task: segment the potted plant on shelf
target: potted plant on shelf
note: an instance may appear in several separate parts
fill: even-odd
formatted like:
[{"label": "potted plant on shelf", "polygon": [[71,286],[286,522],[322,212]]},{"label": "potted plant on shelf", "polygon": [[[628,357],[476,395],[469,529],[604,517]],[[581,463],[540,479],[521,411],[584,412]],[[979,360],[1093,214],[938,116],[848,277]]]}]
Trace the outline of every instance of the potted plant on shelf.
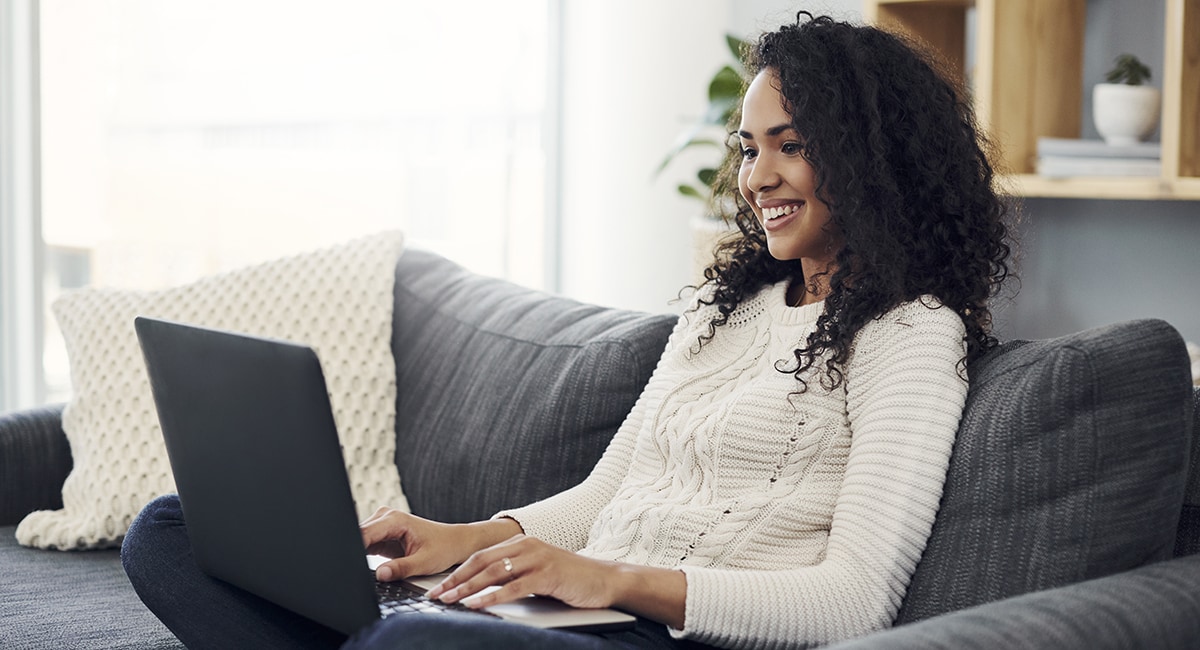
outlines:
[{"label": "potted plant on shelf", "polygon": [[1097,84],[1093,91],[1093,118],[1097,130],[1107,143],[1114,146],[1135,144],[1150,135],[1157,125],[1159,117],[1160,94],[1158,89],[1144,84],[1151,78],[1151,70],[1133,55],[1126,53],[1116,57],[1114,66],[1106,75],[1106,83]]},{"label": "potted plant on shelf", "polygon": [[728,151],[729,124],[738,106],[743,87],[744,68],[742,64],[742,54],[747,45],[745,41],[727,33],[726,44],[733,58],[732,62],[719,69],[710,80],[708,86],[708,106],[702,117],[683,131],[654,174],[659,175],[683,152],[696,148],[712,150],[711,162],[700,167],[695,173],[696,182],[679,183],[676,190],[683,196],[698,200],[703,206],[702,216],[693,220],[693,265],[697,273],[710,263],[716,242],[730,231],[730,227],[722,220],[721,207],[713,203],[713,186],[718,168]]}]

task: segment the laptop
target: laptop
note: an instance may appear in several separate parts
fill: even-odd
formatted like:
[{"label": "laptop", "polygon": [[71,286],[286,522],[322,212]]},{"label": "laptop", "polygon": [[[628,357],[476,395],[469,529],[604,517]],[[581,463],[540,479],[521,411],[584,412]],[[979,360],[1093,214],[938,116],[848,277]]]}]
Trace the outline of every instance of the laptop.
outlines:
[{"label": "laptop", "polygon": [[[395,583],[378,583],[364,547],[321,365],[314,351],[303,345],[138,316],[135,325],[196,562],[204,572],[347,635],[387,615],[400,615],[404,601],[423,612],[439,612],[438,604],[420,596],[442,576],[428,576]],[[493,616],[535,627],[601,631],[631,629],[636,618],[615,609],[577,609],[556,600],[534,596],[477,611],[457,608],[475,615]],[[408,589],[413,593],[398,596],[396,589]]]}]

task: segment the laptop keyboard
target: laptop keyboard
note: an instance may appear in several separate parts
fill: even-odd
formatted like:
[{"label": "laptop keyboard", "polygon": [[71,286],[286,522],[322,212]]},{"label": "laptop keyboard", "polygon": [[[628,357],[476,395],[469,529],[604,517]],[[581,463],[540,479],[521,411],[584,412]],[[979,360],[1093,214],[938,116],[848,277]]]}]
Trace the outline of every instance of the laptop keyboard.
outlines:
[{"label": "laptop keyboard", "polygon": [[422,592],[401,582],[376,582],[376,590],[381,616],[387,616],[412,613],[443,614],[450,612],[462,612],[497,617],[486,611],[470,609],[459,603],[449,604],[425,597]]}]

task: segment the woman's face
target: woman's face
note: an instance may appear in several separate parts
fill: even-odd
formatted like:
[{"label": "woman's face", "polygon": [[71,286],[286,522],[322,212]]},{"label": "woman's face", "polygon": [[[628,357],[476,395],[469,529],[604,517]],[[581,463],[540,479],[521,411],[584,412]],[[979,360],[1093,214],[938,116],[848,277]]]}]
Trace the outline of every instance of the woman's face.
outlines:
[{"label": "woman's face", "polygon": [[749,204],[765,231],[770,254],[778,260],[803,260],[806,275],[831,268],[836,250],[835,241],[828,230],[830,215],[828,206],[817,198],[815,170],[804,156],[801,136],[792,126],[792,120],[776,87],[779,81],[769,68],[757,75],[745,94],[739,133],[743,157],[738,177],[740,193]]}]

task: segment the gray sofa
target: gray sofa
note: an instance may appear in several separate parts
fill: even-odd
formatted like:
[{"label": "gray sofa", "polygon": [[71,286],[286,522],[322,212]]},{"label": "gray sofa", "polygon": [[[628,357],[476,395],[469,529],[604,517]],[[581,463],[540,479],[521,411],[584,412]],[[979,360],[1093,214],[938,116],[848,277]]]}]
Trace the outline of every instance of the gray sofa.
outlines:
[{"label": "gray sofa", "polygon": [[[837,644],[836,648],[1200,648],[1200,446],[1192,436],[1200,399],[1191,384],[1185,347],[1177,331],[1159,320],[1114,325],[1048,341],[1009,341],[971,368],[972,385],[934,530],[893,629]],[[584,478],[649,377],[675,319],[670,315],[649,315],[582,304],[470,273],[434,254],[410,249],[397,264],[393,343],[397,376],[397,465],[414,512],[445,521],[470,521],[550,494]],[[55,552],[19,548],[12,533],[28,511],[61,507],[59,489],[73,462],[60,422],[61,406],[0,415],[0,648],[173,648],[182,646],[142,606],[122,573],[117,551]]]}]

